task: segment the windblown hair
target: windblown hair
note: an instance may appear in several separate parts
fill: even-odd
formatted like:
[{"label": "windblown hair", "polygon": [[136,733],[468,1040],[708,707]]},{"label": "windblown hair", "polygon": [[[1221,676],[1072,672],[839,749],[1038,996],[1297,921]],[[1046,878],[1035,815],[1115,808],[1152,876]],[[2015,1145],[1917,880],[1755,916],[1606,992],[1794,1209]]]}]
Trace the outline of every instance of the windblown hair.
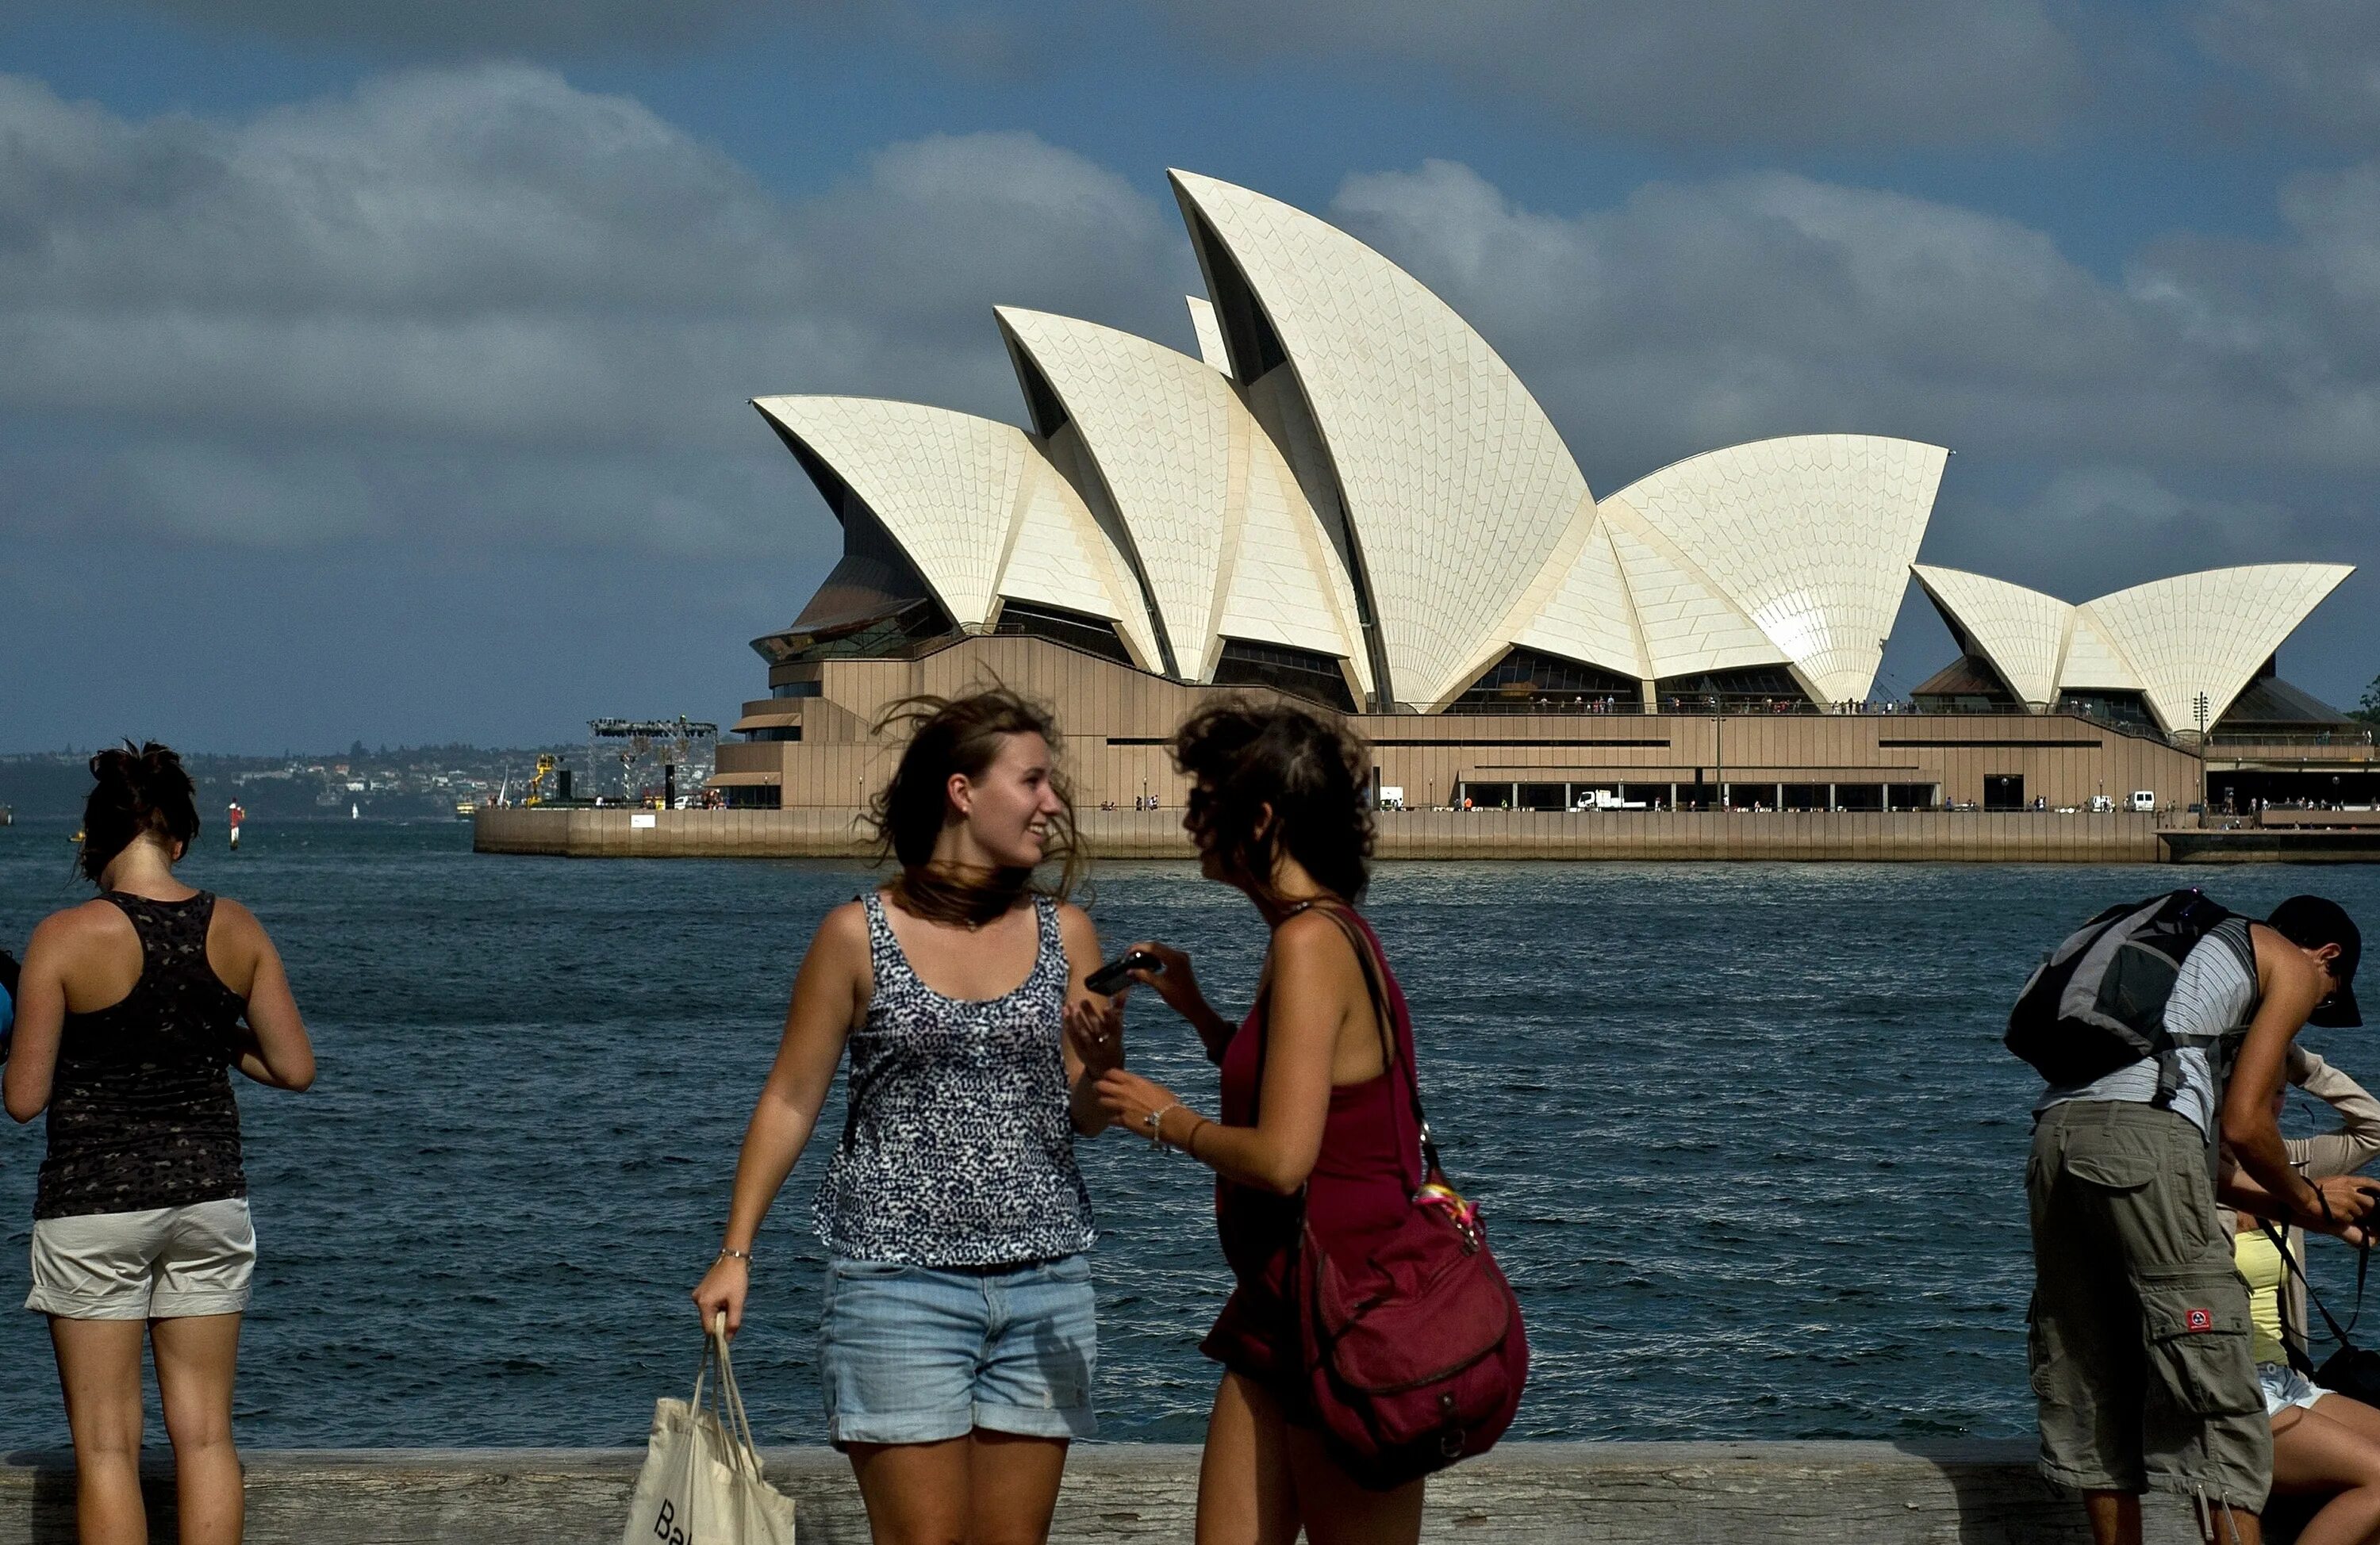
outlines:
[{"label": "windblown hair", "polygon": [[1043,883],[1030,868],[969,868],[934,863],[935,843],[953,813],[946,786],[953,774],[982,779],[1014,734],[1038,734],[1055,754],[1060,744],[1055,718],[1047,706],[997,684],[946,698],[922,695],[897,702],[873,728],[878,736],[905,726],[908,741],[890,781],[871,799],[868,818],[875,832],[879,858],[896,861],[902,871],[889,887],[894,900],[909,913],[940,922],[979,924],[1003,915],[1026,893],[1066,898],[1078,879],[1080,867],[1070,788],[1054,765],[1050,779],[1062,808],[1051,821],[1043,863],[1058,866],[1054,882]]},{"label": "windblown hair", "polygon": [[176,753],[159,742],[146,742],[136,749],[128,739],[122,748],[102,751],[88,763],[96,783],[88,795],[83,812],[83,839],[76,866],[94,885],[111,863],[142,835],[152,834],[168,842],[190,843],[200,828],[194,785]]},{"label": "windblown hair", "polygon": [[1284,853],[1297,861],[1315,880],[1352,904],[1368,885],[1375,832],[1368,799],[1369,751],[1364,740],[1342,723],[1290,703],[1226,699],[1197,709],[1177,730],[1172,753],[1177,768],[1192,780],[1187,826],[1202,849],[1218,854],[1227,879],[1269,893],[1277,857]]}]

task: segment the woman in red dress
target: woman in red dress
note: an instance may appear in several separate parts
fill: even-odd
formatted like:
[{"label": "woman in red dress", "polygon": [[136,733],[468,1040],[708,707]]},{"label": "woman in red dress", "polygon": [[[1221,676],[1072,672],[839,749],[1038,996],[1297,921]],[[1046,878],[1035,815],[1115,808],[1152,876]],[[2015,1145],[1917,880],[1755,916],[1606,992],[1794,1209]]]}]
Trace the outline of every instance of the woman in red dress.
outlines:
[{"label": "woman in red dress", "polygon": [[1218,1232],[1238,1285],[1201,1348],[1225,1369],[1210,1416],[1201,1471],[1196,1535],[1199,1545],[1290,1545],[1303,1525],[1313,1545],[1408,1545],[1418,1539],[1424,1481],[1377,1493],[1361,1488],[1327,1453],[1296,1385],[1298,1333],[1283,1285],[1304,1216],[1333,1256],[1402,1220],[1422,1180],[1418,1129],[1389,1058],[1414,1055],[1400,990],[1388,981],[1391,1026],[1379,1024],[1351,936],[1326,910],[1349,917],[1378,954],[1377,939],[1351,910],[1367,883],[1373,822],[1364,796],[1370,761],[1360,741],[1331,721],[1293,706],[1226,702],[1199,710],[1176,733],[1173,758],[1194,784],[1184,819],[1208,877],[1241,889],[1263,914],[1273,935],[1253,1008],[1233,1026],[1204,998],[1186,954],[1147,941],[1161,968],[1134,973],[1193,1026],[1221,1071],[1220,1119],[1208,1119],[1152,1081],[1118,1068],[1100,1078],[1101,1103],[1124,1129],[1181,1150],[1215,1170]]}]

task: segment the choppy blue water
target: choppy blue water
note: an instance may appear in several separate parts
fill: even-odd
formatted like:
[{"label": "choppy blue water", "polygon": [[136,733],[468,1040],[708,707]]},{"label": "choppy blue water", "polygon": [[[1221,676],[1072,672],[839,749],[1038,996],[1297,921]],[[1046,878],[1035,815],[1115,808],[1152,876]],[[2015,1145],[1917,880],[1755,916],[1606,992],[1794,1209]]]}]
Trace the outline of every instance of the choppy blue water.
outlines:
[{"label": "choppy blue water", "polygon": [[[1529,1317],[1536,1363],[1517,1432],[1535,1438],[1899,1437],[2029,1431],[2022,1326],[2030,1277],[2021,1183],[2033,1078],[1997,1044],[2007,998],[2041,949],[2100,905],[2192,880],[2243,909],[2319,887],[2380,924],[2380,870],[1434,863],[1384,867],[1370,908],[1415,1005],[1433,1111],[1457,1179],[1480,1200]],[[249,903],[277,936],[317,1039],[322,1076],[301,1098],[240,1086],[261,1260],[237,1404],[240,1440],[258,1445],[639,1443],[655,1397],[687,1382],[699,1336],[685,1294],[715,1249],[742,1126],[773,1049],[788,983],[816,918],[868,883],[856,864],[687,862],[585,863],[471,855],[466,827],[250,827],[237,858],[211,840],[184,874]],[[1215,1380],[1195,1347],[1226,1290],[1201,1170],[1111,1133],[1084,1153],[1100,1221],[1101,1418],[1106,1438],[1196,1440]],[[806,1221],[824,1153],[812,1150],[766,1227],[739,1371],[766,1442],[820,1438],[812,1356],[820,1257]],[[1243,1006],[1263,938],[1252,911],[1184,865],[1100,867],[1091,908],[1111,947],[1151,935],[1192,949],[1219,1005]],[[42,1321],[20,1311],[39,1124],[0,1135],[0,1448],[66,1442]],[[59,827],[0,829],[0,939],[18,948],[39,915],[78,899]],[[1214,1079],[1185,1027],[1144,999],[1130,1026],[1134,1063],[1211,1111]],[[2358,1032],[2309,1032],[2310,1043],[2372,1079],[2380,1047]],[[2317,1276],[2352,1281],[2330,1249]]]}]

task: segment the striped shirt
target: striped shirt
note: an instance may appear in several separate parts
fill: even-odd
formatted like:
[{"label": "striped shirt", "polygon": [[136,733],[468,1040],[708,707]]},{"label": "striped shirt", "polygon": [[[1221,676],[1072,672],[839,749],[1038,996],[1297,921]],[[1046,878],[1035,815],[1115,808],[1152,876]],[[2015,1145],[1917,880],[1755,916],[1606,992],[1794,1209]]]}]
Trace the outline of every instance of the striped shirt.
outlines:
[{"label": "striped shirt", "polygon": [[[2248,919],[2227,919],[2201,939],[2183,960],[2165,1008],[2165,1027],[2173,1036],[2216,1038],[2246,1026],[2260,997]],[[2152,1103],[2157,1088],[2158,1064],[2153,1056],[2124,1066],[2089,1083],[2050,1088],[2034,1107],[2035,1114],[2066,1101]],[[2181,1080],[2170,1108],[2192,1122],[2211,1143],[2214,1138],[2217,1100],[2215,1075],[2206,1048],[2185,1044],[2177,1053]]]}]

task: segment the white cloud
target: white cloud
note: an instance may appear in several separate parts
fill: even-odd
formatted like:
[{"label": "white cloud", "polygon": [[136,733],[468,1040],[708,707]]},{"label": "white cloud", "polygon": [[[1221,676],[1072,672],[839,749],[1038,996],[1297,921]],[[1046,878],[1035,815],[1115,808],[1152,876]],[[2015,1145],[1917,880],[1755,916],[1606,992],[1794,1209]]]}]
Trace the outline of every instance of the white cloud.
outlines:
[{"label": "white cloud", "polygon": [[[785,510],[800,485],[744,401],[772,391],[847,391],[909,396],[1014,418],[1020,413],[989,308],[1017,301],[1134,324],[1172,316],[1192,267],[1155,201],[1084,158],[1023,133],[933,138],[884,149],[857,177],[806,201],[778,199],[732,161],[628,99],[580,91],[545,69],[478,66],[384,76],[341,95],[232,123],[177,115],[139,124],[0,76],[0,411],[116,427],[116,477],[51,479],[47,520],[90,501],[167,531],[243,542],[325,539],[364,530],[472,528],[490,539],[614,539],[671,547],[744,537]],[[770,459],[785,485],[725,513],[697,506],[729,491],[698,468]],[[558,509],[574,465],[602,467],[573,519]],[[227,442],[207,495],[191,458],[209,441]],[[23,487],[0,498],[0,522],[36,518]]]},{"label": "white cloud", "polygon": [[2012,221],[1910,196],[1772,173],[1644,187],[1615,208],[1560,217],[1520,209],[1467,167],[1433,162],[1415,171],[1348,178],[1330,213],[1428,282],[1499,344],[1569,433],[1599,488],[1713,444],[1785,432],[1855,430],[1907,435],[1998,458],[2239,466],[2367,475],[2380,470],[2380,437],[2368,432],[2380,362],[2372,301],[2380,285],[2370,237],[2380,233],[2380,173],[2365,170],[2293,186],[2282,199],[2292,239],[2252,248],[2174,240],[2146,252],[2119,283],[2106,282],[2067,259],[2048,235]]}]

